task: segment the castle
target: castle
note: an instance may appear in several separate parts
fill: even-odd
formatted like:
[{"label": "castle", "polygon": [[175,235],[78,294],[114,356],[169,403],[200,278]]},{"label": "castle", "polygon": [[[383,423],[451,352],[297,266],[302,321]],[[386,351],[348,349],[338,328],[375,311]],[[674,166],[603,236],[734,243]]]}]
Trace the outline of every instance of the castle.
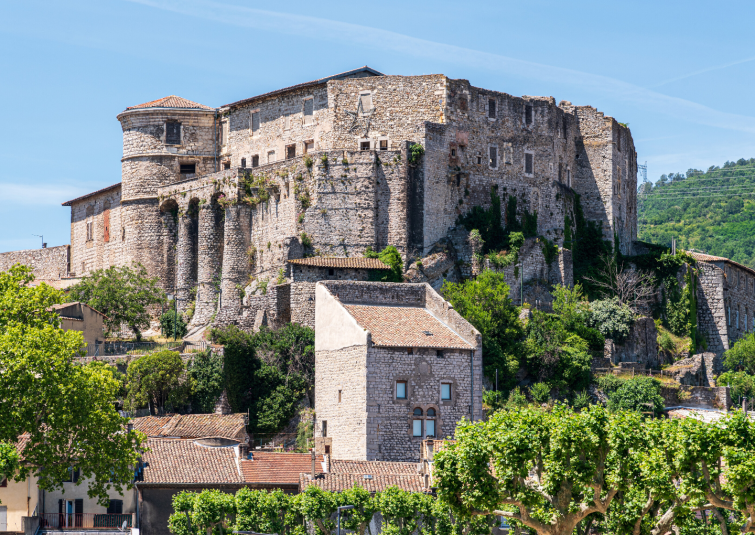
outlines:
[{"label": "castle", "polygon": [[456,226],[457,219],[475,206],[490,206],[492,187],[504,202],[515,196],[518,215],[536,215],[537,234],[561,247],[558,258],[547,265],[535,246],[523,278],[570,283],[572,259],[563,247],[566,229],[575,219],[575,194],[579,194],[584,217],[601,225],[606,239],[618,238],[623,253],[629,253],[637,233],[636,194],[636,154],[629,129],[596,109],[546,97],[520,97],[472,86],[467,80],[454,80],[442,75],[390,76],[366,67],[281,89],[215,108],[173,96],[126,108],[118,117],[123,131],[122,182],[63,203],[71,208],[71,246],[0,254],[0,268],[19,260],[34,266],[38,279],[76,279],[97,269],[139,262],[161,280],[165,290],[177,295],[179,309],[195,308],[190,327],[195,331],[209,324],[236,323],[244,327],[295,321],[314,326],[314,282],[325,279],[366,280],[371,269],[381,269],[381,262],[363,257],[364,250],[396,246],[412,281],[428,281],[435,256],[423,263],[425,274],[416,272],[416,260],[453,248],[453,255],[435,268],[435,281],[473,275],[474,251],[466,229]]}]

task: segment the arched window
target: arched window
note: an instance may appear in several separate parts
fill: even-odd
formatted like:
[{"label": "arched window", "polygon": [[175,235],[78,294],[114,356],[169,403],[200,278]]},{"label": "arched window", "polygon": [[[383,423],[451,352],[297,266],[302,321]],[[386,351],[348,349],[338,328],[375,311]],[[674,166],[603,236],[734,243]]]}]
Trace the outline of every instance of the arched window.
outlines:
[{"label": "arched window", "polygon": [[423,414],[423,410],[420,408],[415,408],[413,412],[414,416],[422,416]]},{"label": "arched window", "polygon": [[436,416],[436,412],[434,408],[429,408],[427,411],[427,416],[430,417],[434,417]]}]

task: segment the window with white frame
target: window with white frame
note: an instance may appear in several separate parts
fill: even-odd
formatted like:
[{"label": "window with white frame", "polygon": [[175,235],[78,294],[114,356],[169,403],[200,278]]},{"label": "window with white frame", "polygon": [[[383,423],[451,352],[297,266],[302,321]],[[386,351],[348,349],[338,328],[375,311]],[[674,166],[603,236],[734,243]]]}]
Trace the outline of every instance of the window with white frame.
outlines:
[{"label": "window with white frame", "polygon": [[304,124],[306,125],[313,124],[314,120],[314,101],[313,97],[310,97],[303,100],[303,110]]},{"label": "window with white frame", "polygon": [[407,399],[407,381],[396,381],[396,399],[400,399],[404,400]]}]

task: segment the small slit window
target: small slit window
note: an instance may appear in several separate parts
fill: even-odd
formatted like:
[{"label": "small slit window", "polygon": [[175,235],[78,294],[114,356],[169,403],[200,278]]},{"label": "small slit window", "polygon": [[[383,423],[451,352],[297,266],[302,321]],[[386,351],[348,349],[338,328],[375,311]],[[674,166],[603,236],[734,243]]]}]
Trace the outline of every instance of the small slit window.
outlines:
[{"label": "small slit window", "polygon": [[195,174],[196,172],[196,164],[194,163],[188,163],[184,164],[180,164],[180,173],[183,174]]},{"label": "small slit window", "polygon": [[525,124],[528,126],[532,125],[533,121],[533,106],[529,104],[525,106]]},{"label": "small slit window", "polygon": [[260,128],[260,115],[259,111],[255,111],[251,113],[251,121],[252,133],[254,136],[254,133],[258,132]]},{"label": "small slit window", "polygon": [[242,158],[241,161],[241,168],[246,168],[246,158]]},{"label": "small slit window", "polygon": [[327,421],[323,420],[322,423],[322,437],[325,438],[327,437]]},{"label": "small slit window", "polygon": [[313,123],[313,118],[314,102],[313,98],[309,98],[303,101],[303,107],[304,123],[305,125]]},{"label": "small slit window", "polygon": [[294,144],[286,146],[286,159],[292,159],[296,157],[296,146],[297,145]]},{"label": "small slit window", "polygon": [[525,153],[525,174],[531,175],[533,173],[534,161],[533,154],[529,153]]},{"label": "small slit window", "polygon": [[497,147],[489,147],[489,159],[490,167],[494,169],[497,168],[498,158],[497,151]]},{"label": "small slit window", "polygon": [[181,142],[181,123],[175,122],[166,122],[166,145],[179,145]]},{"label": "small slit window", "polygon": [[405,381],[397,381],[396,386],[396,398],[399,399],[407,399],[407,382]]},{"label": "small slit window", "polygon": [[496,117],[496,100],[494,99],[489,99],[488,104],[488,118],[495,119]]},{"label": "small slit window", "polygon": [[342,390],[338,390],[338,403],[341,403],[342,399]]},{"label": "small slit window", "polygon": [[258,167],[259,165],[259,155],[256,155],[252,156],[252,167]]}]

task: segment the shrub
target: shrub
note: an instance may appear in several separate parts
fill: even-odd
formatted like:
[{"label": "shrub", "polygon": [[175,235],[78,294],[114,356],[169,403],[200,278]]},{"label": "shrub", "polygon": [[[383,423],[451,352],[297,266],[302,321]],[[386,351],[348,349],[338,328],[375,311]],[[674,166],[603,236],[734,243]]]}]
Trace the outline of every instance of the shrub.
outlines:
[{"label": "shrub", "polygon": [[660,415],[664,407],[664,401],[660,394],[660,383],[655,379],[647,377],[635,377],[627,380],[609,396],[608,408],[612,411],[627,410],[642,412],[652,411],[656,415]]},{"label": "shrub", "polygon": [[421,159],[425,152],[424,147],[420,144],[416,143],[410,146],[410,150],[409,163],[412,165],[416,165]]},{"label": "shrub", "polygon": [[169,310],[160,316],[159,320],[161,328],[162,335],[167,338],[181,338],[187,334],[187,326],[182,315],[174,310]]},{"label": "shrub", "polygon": [[620,388],[624,384],[625,380],[618,377],[612,374],[607,374],[609,375],[602,376],[597,379],[598,388],[599,388],[608,396]]},{"label": "shrub", "polygon": [[301,242],[303,247],[306,248],[311,248],[312,246],[312,241],[310,237],[306,232],[302,232],[300,236]]},{"label": "shrub", "polygon": [[629,333],[633,320],[633,314],[631,310],[628,306],[621,303],[617,297],[606,299],[593,302],[591,307],[592,311],[589,321],[589,326],[596,328],[606,338],[612,339],[616,343],[620,344],[624,342]]},{"label": "shrub", "polygon": [[572,405],[575,409],[580,410],[587,407],[591,403],[591,398],[589,394],[588,394],[586,390],[582,390],[581,392],[577,392],[574,397]]},{"label": "shrub", "polygon": [[373,270],[369,275],[369,280],[373,281],[388,282],[403,282],[403,261],[399,252],[394,246],[388,246],[379,253],[373,251],[369,246],[363,255],[367,258],[377,258],[382,262],[390,266],[391,270],[387,274],[382,270]]},{"label": "shrub", "polygon": [[545,403],[549,400],[550,396],[551,387],[546,383],[536,383],[530,387],[530,393],[535,401],[539,403]]}]

